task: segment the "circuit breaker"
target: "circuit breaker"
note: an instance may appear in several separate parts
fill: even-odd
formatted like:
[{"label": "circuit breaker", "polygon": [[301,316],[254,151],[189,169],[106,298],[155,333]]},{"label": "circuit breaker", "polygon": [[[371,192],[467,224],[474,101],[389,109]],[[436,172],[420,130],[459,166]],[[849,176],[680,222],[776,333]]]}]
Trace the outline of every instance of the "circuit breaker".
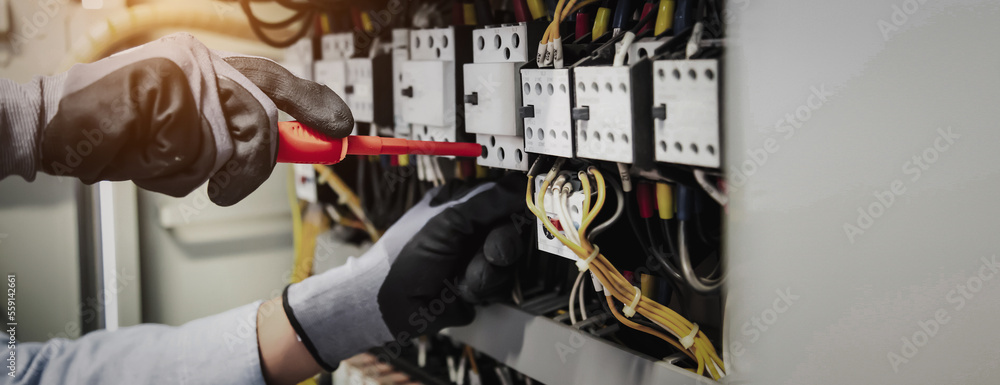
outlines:
[{"label": "circuit breaker", "polygon": [[521,104],[520,81],[520,67],[535,56],[537,45],[533,47],[529,42],[536,41],[542,33],[545,23],[532,22],[473,30],[471,48],[474,63],[464,65],[464,93],[463,97],[467,132],[476,134],[476,141],[485,147],[483,154],[477,161],[479,165],[526,171],[530,164],[524,148],[523,122],[519,114]]},{"label": "circuit breaker", "polygon": [[720,167],[719,87],[718,64],[717,60],[666,60],[653,62],[654,91],[653,102],[655,157],[657,161],[715,168]]},{"label": "circuit breaker", "polygon": [[414,139],[453,142],[462,139],[464,127],[462,104],[458,102],[462,91],[462,65],[472,59],[469,50],[455,48],[460,45],[469,46],[470,29],[466,27],[448,27],[431,29],[413,30],[409,31],[409,60],[401,65],[398,91],[402,99],[402,118],[411,125],[411,134]]},{"label": "circuit breaker", "polygon": [[371,58],[356,58],[348,60],[346,64],[347,84],[345,91],[345,100],[353,113],[356,121],[375,124],[384,127],[392,127],[394,122],[393,113],[393,87],[391,78],[376,75],[390,73],[392,69],[392,55],[386,53],[377,55]]},{"label": "circuit breaker", "polygon": [[573,158],[573,122],[571,116],[573,86],[570,69],[553,69],[521,68],[521,90],[522,106],[520,115],[523,119],[525,148],[526,152]]},{"label": "circuit breaker", "polygon": [[321,37],[321,55],[322,59],[313,62],[314,81],[321,84],[325,85],[342,97],[346,96],[345,89],[347,85],[347,69],[346,64],[349,57],[353,55],[354,50],[352,33],[340,33],[338,34],[326,34]]},{"label": "circuit breaker", "polygon": [[411,138],[411,130],[410,126],[406,121],[403,115],[403,106],[402,81],[404,63],[409,60],[409,29],[394,29],[392,32],[392,79],[393,119],[393,132],[395,137],[408,139]]}]

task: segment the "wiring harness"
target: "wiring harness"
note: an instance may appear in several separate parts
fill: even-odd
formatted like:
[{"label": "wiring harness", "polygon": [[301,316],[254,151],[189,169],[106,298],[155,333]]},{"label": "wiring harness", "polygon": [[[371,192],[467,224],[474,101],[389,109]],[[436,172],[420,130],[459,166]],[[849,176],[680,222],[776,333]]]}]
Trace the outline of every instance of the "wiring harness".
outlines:
[{"label": "wiring harness", "polygon": [[[549,188],[558,201],[556,212],[566,214],[565,205],[567,192],[565,176],[556,177],[566,159],[560,158],[552,165],[534,198],[531,190],[532,182],[535,176],[529,173],[525,200],[530,211],[542,222],[546,229],[578,256],[577,266],[582,272],[589,271],[599,283],[597,290],[604,293],[606,301],[613,315],[621,324],[657,337],[674,346],[697,363],[696,373],[704,376],[706,369],[714,380],[725,376],[725,366],[709,339],[696,325],[669,308],[643,295],[640,289],[632,285],[605,257],[598,246],[591,243],[587,231],[605,203],[606,193],[605,179],[599,170],[592,166],[578,173],[584,195],[582,214],[583,219],[578,229],[570,220],[563,220],[563,231],[558,230],[546,214],[544,197]],[[667,333],[631,320],[635,314],[640,314]],[[590,181],[591,177],[595,181],[597,198],[592,203]],[[615,305],[615,301],[625,304],[620,313]]]}]

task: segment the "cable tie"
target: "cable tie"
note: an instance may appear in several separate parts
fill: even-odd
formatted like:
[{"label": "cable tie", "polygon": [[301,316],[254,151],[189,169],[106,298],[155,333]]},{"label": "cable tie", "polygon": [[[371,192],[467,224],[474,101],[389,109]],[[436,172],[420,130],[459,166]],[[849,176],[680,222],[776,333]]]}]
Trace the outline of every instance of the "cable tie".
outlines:
[{"label": "cable tie", "polygon": [[593,272],[592,271],[590,275],[592,280],[592,281],[595,291],[596,292],[600,293],[601,292],[605,292],[605,296],[611,296],[611,293],[604,290],[604,286],[603,285]]},{"label": "cable tie", "polygon": [[679,343],[680,342],[685,349],[689,349],[694,343],[694,339],[697,334],[699,330],[699,327],[697,323],[693,323],[693,327],[690,333],[686,336],[680,339]]},{"label": "cable tie", "polygon": [[590,262],[595,259],[600,252],[599,246],[594,245],[594,249],[586,260],[577,260],[576,264],[580,272],[588,270]]},{"label": "cable tie", "polygon": [[641,291],[639,287],[632,286],[635,290],[635,296],[633,299],[631,304],[623,308],[622,312],[625,317],[630,318],[635,315],[637,306],[640,300],[641,296]]}]

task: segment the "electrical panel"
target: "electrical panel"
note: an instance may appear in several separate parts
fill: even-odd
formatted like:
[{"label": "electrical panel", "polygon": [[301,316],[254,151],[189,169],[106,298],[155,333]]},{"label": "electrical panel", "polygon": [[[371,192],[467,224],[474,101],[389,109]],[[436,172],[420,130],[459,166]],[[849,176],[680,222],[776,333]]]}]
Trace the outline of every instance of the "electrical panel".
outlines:
[{"label": "electrical panel", "polygon": [[653,102],[655,157],[657,161],[715,168],[720,167],[721,155],[719,129],[719,85],[718,64],[717,60],[665,60],[653,62],[654,91]]},{"label": "electrical panel", "polygon": [[573,86],[570,69],[552,69],[522,68],[521,75],[522,110],[520,114],[523,118],[525,148],[526,152],[564,157],[573,157],[573,122],[571,117]]},{"label": "electrical panel", "polygon": [[[514,325],[549,324],[556,329],[577,332],[586,339],[600,339],[640,364],[608,366],[607,371],[619,371],[613,378],[632,383],[687,383],[711,376],[719,359],[689,353],[621,320],[614,312],[627,313],[634,298],[645,298],[634,320],[669,337],[692,332],[680,326],[656,324],[668,308],[702,329],[692,337],[714,350],[722,321],[716,288],[696,289],[681,273],[682,255],[694,256],[692,269],[707,282],[718,279],[722,205],[716,203],[720,195],[720,167],[718,41],[691,55],[685,51],[690,38],[652,37],[647,33],[630,43],[618,29],[592,42],[588,34],[578,38],[568,20],[558,27],[563,64],[537,63],[539,42],[555,39],[549,20],[504,24],[469,23],[470,9],[463,3],[465,22],[436,20],[439,8],[423,5],[411,11],[434,27],[402,28],[400,23],[378,31],[371,48],[356,50],[353,43],[365,29],[354,26],[354,33],[329,33],[319,38],[323,58],[312,65],[313,77],[345,98],[360,128],[372,127],[368,134],[441,142],[474,142],[483,147],[480,156],[473,159],[422,155],[350,157],[333,168],[357,195],[361,208],[349,207],[328,189],[325,180],[301,166],[295,183],[308,193],[300,197],[328,204],[328,215],[361,239],[375,239],[430,189],[453,180],[495,179],[504,175],[529,173],[533,177],[526,205],[545,206],[526,218],[513,217],[523,244],[530,245],[530,256],[513,266],[519,273],[515,286],[498,300],[521,315],[492,310]],[[497,339],[450,331],[417,339],[388,362],[394,370],[422,383],[462,383],[459,359],[474,359],[498,369],[491,379],[503,379],[503,370],[526,370],[513,384],[527,384],[530,377],[554,383],[571,382],[561,371],[551,371],[454,350],[453,345],[467,344],[485,352],[504,352]],[[358,376],[358,369],[372,365],[354,359],[341,363],[340,381],[380,381],[378,376]],[[629,370],[646,365],[669,368],[667,377],[630,377]],[[560,178],[565,185],[553,189],[537,194],[547,178]],[[610,296],[600,279],[623,281]],[[606,369],[602,361],[582,360],[578,367]],[[307,57],[301,46],[289,48],[290,57]],[[668,366],[640,357],[667,357]],[[588,383],[608,383],[597,372]],[[565,239],[560,239],[544,225],[547,220]],[[704,373],[689,373],[676,367],[695,370],[702,365]],[[577,231],[586,222],[583,237]]]}]

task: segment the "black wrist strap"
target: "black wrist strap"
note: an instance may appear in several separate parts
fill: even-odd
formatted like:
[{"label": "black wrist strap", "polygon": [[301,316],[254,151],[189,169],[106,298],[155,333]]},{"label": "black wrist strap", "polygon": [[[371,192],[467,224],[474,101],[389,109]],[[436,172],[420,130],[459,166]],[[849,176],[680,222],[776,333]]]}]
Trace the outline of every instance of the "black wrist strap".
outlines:
[{"label": "black wrist strap", "polygon": [[310,354],[319,365],[327,372],[333,372],[340,364],[332,366],[326,363],[321,357],[316,348],[297,320],[291,307],[288,300],[288,290],[291,285],[285,287],[282,293],[282,305],[287,318],[294,330],[305,346]]}]

